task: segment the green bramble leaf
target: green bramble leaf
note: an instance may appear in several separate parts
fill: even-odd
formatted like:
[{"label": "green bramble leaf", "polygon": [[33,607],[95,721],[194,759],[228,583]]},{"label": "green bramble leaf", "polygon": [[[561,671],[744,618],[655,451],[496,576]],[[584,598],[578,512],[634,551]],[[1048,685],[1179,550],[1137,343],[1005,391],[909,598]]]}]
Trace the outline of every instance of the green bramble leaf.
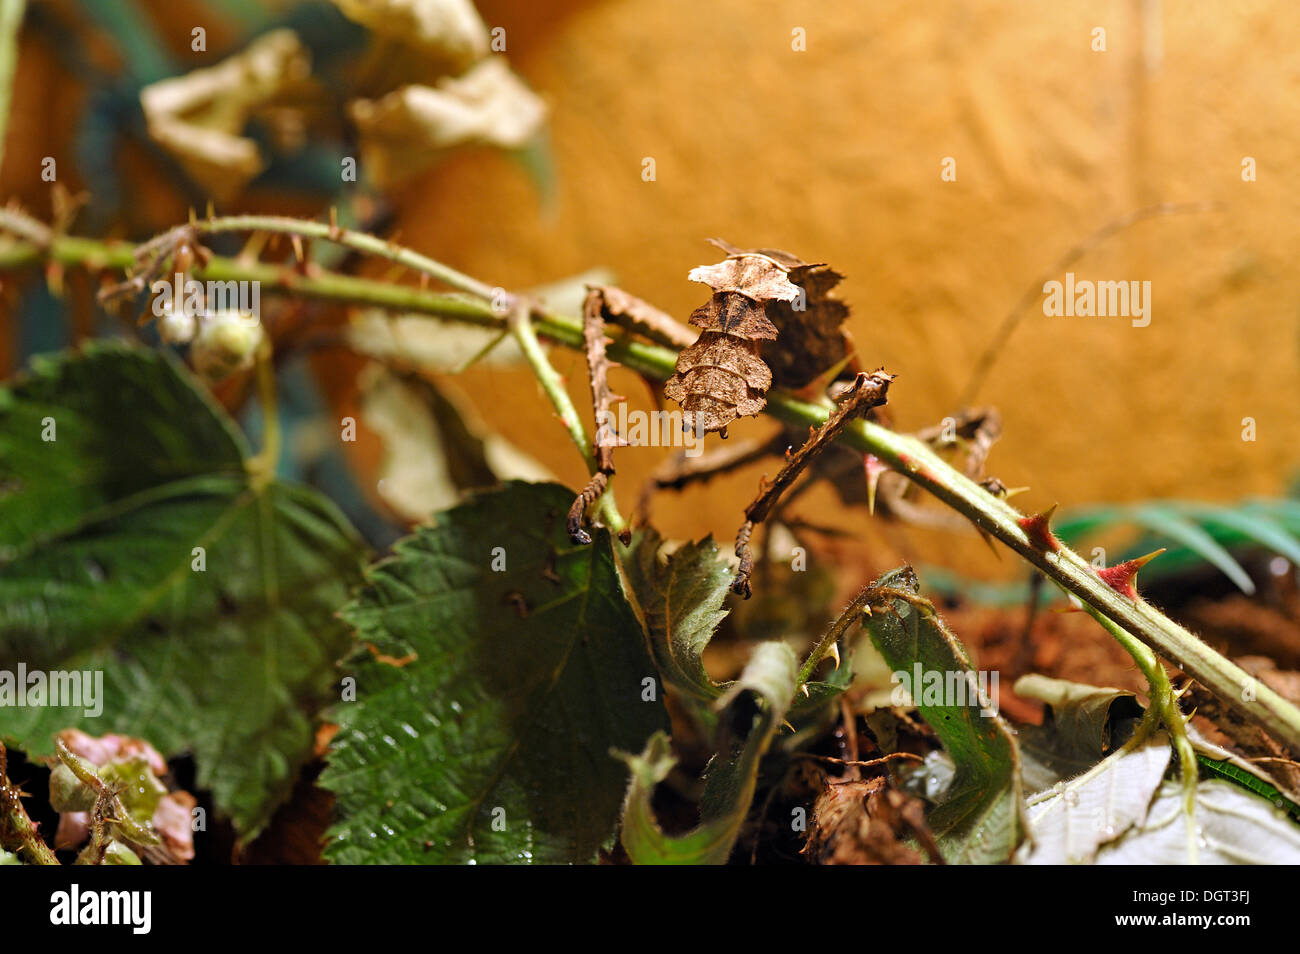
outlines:
[{"label": "green bramble leaf", "polygon": [[83,354],[35,361],[31,374],[0,390],[0,672],[70,670],[103,674],[102,713],[86,707],[0,706],[0,737],[35,757],[54,754],[53,733],[73,726],[98,736],[110,731],[147,739],[166,757],[193,753],[200,787],[211,790],[217,809],[230,817],[244,841],[254,836],[291,792],[301,766],[311,757],[316,712],[336,697],[336,661],[349,647],[347,628],[333,616],[359,578],[366,549],[334,505],[311,489],[275,483],[256,489],[245,472],[246,447],[232,425],[174,360],[157,353],[115,345],[95,345]]},{"label": "green bramble leaf", "polygon": [[964,686],[975,679],[965,648],[919,597],[919,582],[909,567],[885,573],[873,586],[894,589],[903,595],[884,595],[879,602],[871,604],[872,615],[864,622],[872,641],[894,672],[912,675],[919,666],[923,679],[911,692],[918,711],[936,733],[955,766],[955,774],[940,803],[929,814],[927,820],[948,863],[999,863],[1008,860],[1025,834],[1018,748],[1009,728],[972,689],[961,699],[930,699],[931,693],[923,690],[936,674],[944,688],[953,684],[950,674],[957,675]]},{"label": "green bramble leaf", "polygon": [[636,617],[622,594],[608,532],[601,530],[589,546],[574,546],[563,529],[573,492],[558,485],[511,482],[499,490],[477,494],[396,545],[393,555],[367,570],[367,584],[343,612],[364,645],[350,661],[356,676],[357,701],[341,703],[335,714],[340,725],[321,784],[336,793],[339,822],[330,830],[326,856],[340,863],[590,863],[614,841],[625,775],[610,749],[637,747],[668,724],[655,669]]},{"label": "green bramble leaf", "polygon": [[683,544],[668,553],[659,534],[651,529],[638,532],[629,548],[619,554],[629,599],[644,630],[656,662],[668,685],[685,696],[709,703],[722,694],[726,687],[715,684],[704,669],[701,655],[728,611],[723,607],[729,592],[733,570],[721,559],[713,539]]}]

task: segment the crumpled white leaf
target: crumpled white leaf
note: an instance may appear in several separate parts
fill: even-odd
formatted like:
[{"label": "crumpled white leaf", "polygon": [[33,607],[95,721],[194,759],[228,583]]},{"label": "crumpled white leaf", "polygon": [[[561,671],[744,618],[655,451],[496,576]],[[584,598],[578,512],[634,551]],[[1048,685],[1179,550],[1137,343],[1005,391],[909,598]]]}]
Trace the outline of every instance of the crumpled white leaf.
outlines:
[{"label": "crumpled white leaf", "polygon": [[494,56],[484,59],[461,76],[439,80],[437,87],[409,84],[375,100],[355,100],[349,110],[361,136],[363,161],[374,181],[381,187],[396,184],[425,168],[440,150],[467,143],[480,143],[506,148],[520,148],[533,139],[541,128],[547,112],[544,103],[510,70],[504,57]]},{"label": "crumpled white leaf", "polygon": [[1032,842],[1024,845],[1016,857],[1017,863],[1038,864],[1092,863],[1101,864],[1300,864],[1300,827],[1288,817],[1285,809],[1237,785],[1216,778],[1197,783],[1193,829],[1189,832],[1181,781],[1164,779],[1171,755],[1167,734],[1158,733],[1134,750],[1117,752],[1070,782],[1059,784],[1029,802]]},{"label": "crumpled white leaf", "polygon": [[[1154,795],[1159,788],[1171,757],[1169,738],[1165,733],[1155,733],[1144,743],[1131,750],[1120,750],[1070,781],[1057,784],[1029,801],[1030,837],[1017,854],[1016,862],[1026,864],[1092,863],[1101,847],[1122,837],[1132,828],[1145,820]],[[1185,827],[1178,828],[1185,835]]]},{"label": "crumpled white leaf", "polygon": [[306,83],[310,76],[310,56],[293,30],[279,29],[267,33],[253,41],[245,50],[211,67],[155,82],[141,90],[140,99],[150,137],[180,163],[190,177],[219,201],[240,191],[265,165],[255,142],[240,135],[251,113]]},{"label": "crumpled white leaf", "polygon": [[467,433],[459,436],[445,432],[426,400],[403,379],[375,364],[363,372],[362,386],[363,394],[362,410],[367,428],[377,434],[385,448],[377,489],[386,504],[405,520],[414,523],[428,520],[432,514],[459,504],[467,487],[458,486],[449,455],[465,450],[450,446],[451,440],[466,440],[479,444],[484,465],[501,481],[518,479],[541,483],[554,478],[548,470],[498,434],[490,433],[467,402],[459,398],[447,383],[440,384],[437,391],[459,417]]},{"label": "crumpled white leaf", "polygon": [[[1195,821],[1197,846],[1196,861],[1200,864],[1300,864],[1300,826],[1289,819],[1284,811],[1265,799],[1229,782],[1213,779],[1200,782],[1197,788]],[[1190,862],[1181,786],[1177,781],[1164,783],[1145,821],[1121,839],[1103,847],[1096,859],[1097,864],[1137,865],[1161,865],[1186,864]]]},{"label": "crumpled white leaf", "polygon": [[489,41],[487,29],[471,0],[334,0],[335,5],[349,18],[365,26],[376,34],[445,58],[459,68],[463,68],[489,53]]}]

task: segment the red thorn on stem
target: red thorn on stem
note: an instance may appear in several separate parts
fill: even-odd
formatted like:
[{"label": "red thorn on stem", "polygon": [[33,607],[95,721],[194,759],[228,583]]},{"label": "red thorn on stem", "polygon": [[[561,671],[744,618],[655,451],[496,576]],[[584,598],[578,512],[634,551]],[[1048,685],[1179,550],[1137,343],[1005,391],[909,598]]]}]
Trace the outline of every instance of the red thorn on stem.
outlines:
[{"label": "red thorn on stem", "polygon": [[1037,514],[1019,518],[1017,523],[1026,534],[1030,541],[1037,549],[1054,552],[1061,550],[1061,545],[1050,528],[1050,521],[1058,505],[1054,503],[1050,508]]},{"label": "red thorn on stem", "polygon": [[1138,597],[1135,586],[1136,576],[1139,569],[1164,552],[1166,548],[1161,548],[1146,555],[1105,568],[1101,568],[1096,571],[1101,580],[1117,592],[1135,601]]},{"label": "red thorn on stem", "polygon": [[882,474],[890,469],[873,454],[866,454],[863,459],[867,483],[868,506],[870,514],[874,514],[875,502],[878,484]]}]

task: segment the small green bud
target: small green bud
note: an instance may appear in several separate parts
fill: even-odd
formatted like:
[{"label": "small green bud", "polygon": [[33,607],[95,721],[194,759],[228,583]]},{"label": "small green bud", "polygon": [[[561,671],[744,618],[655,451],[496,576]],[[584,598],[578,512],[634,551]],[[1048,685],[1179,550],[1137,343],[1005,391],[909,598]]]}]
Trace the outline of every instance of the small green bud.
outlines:
[{"label": "small green bud", "polygon": [[93,808],[96,800],[96,793],[91,787],[81,782],[67,765],[61,763],[52,770],[50,778],[50,804],[58,812],[77,812],[88,811]]},{"label": "small green bud", "polygon": [[141,860],[133,850],[121,842],[111,840],[105,852],[102,863],[106,865],[142,865]]},{"label": "small green bud", "polygon": [[237,312],[218,312],[203,319],[191,349],[191,356],[196,371],[209,381],[216,381],[251,366],[263,337],[263,329],[255,316]]},{"label": "small green bud", "polygon": [[181,345],[189,343],[194,337],[197,329],[197,322],[194,316],[183,311],[177,312],[168,307],[157,320],[157,329],[162,340],[167,343]]}]

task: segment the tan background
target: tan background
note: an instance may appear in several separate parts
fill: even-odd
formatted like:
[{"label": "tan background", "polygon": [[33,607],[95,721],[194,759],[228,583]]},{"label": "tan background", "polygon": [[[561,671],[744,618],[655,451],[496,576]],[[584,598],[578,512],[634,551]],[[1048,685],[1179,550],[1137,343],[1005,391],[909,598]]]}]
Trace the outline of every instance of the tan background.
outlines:
[{"label": "tan background", "polygon": [[[742,246],[777,246],[840,268],[863,361],[898,373],[891,407],[901,426],[922,427],[953,411],[975,361],[1007,309],[1047,266],[1105,222],[1153,202],[1218,201],[1221,210],[1144,221],[1098,247],[1073,268],[1079,278],[1150,280],[1154,305],[1151,326],[1134,330],[1124,319],[1048,318],[1031,308],[980,397],[1001,407],[1007,429],[990,468],[1010,485],[1031,485],[1026,506],[1176,496],[1222,499],[1282,491],[1297,465],[1297,274],[1292,266],[1300,227],[1300,8],[1292,2],[881,2],[756,0],[480,0],[486,22],[507,28],[508,56],[550,105],[558,188],[545,205],[516,161],[484,150],[462,152],[400,195],[402,240],[489,281],[520,288],[600,265],[613,267],[625,287],[683,318],[704,299],[704,287],[686,281],[688,268],[717,258],[704,239],[716,234]],[[47,149],[75,119],[82,91],[66,88],[47,61],[25,49],[3,185],[40,209],[43,191],[11,170]],[[573,484],[583,471],[527,376],[481,368],[465,379],[490,421]],[[731,535],[759,475],[749,473],[660,504],[655,515],[670,536]],[[959,557],[971,574],[1007,573],[976,541],[925,541],[917,533],[877,535],[865,517],[853,516],[872,564],[906,555]],[[620,497],[626,512],[660,450],[628,450],[620,454]],[[586,400],[580,359],[567,352],[556,357],[578,400]],[[825,522],[838,512],[824,495],[801,507],[802,515]],[[734,435],[765,433],[773,425],[765,419],[732,428]],[[1258,182],[1241,181],[1242,156],[1258,159]],[[957,182],[939,180],[944,156],[957,159]],[[157,5],[183,26],[191,4]],[[1258,442],[1240,440],[1245,416],[1258,421]],[[647,407],[645,388],[624,381],[635,407]],[[657,182],[641,181],[641,161],[656,158]],[[1105,27],[1107,52],[1092,52],[1092,29]],[[791,50],[793,28],[806,30],[807,52]],[[184,213],[165,204],[156,210],[160,226]]]}]

